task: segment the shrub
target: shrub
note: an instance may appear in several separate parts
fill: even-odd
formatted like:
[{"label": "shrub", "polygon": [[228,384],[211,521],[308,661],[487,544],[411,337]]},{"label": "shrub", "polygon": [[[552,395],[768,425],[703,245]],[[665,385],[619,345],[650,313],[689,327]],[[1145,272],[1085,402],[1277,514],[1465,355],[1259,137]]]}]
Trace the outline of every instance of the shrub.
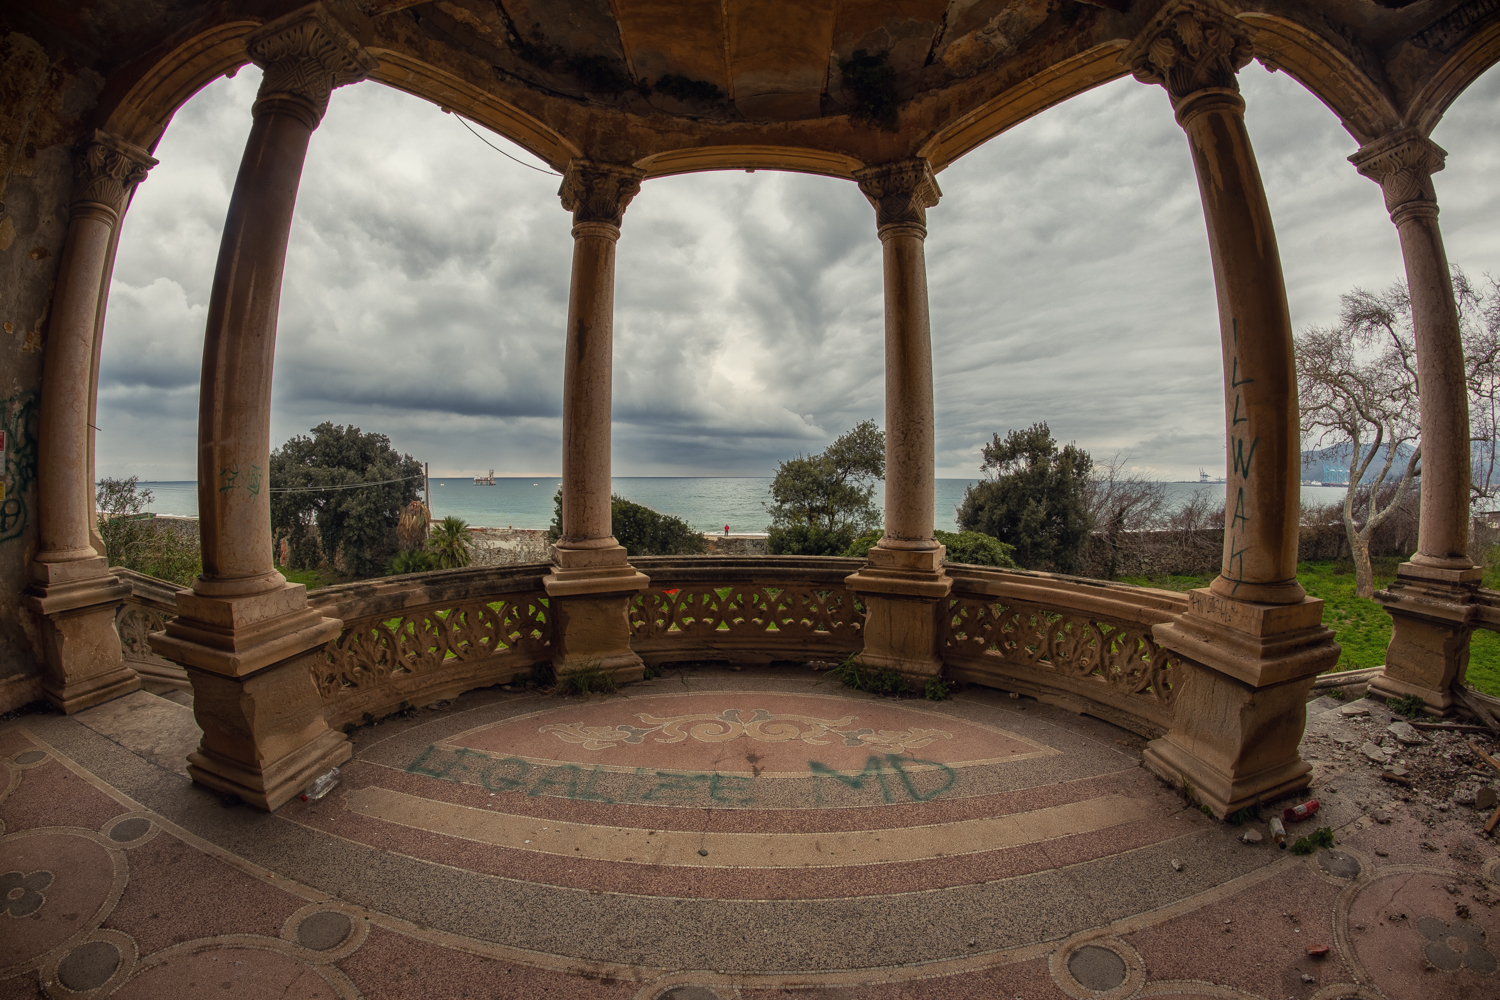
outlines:
[{"label": "shrub", "polygon": [[989,535],[973,531],[949,532],[936,530],[935,535],[938,541],[947,547],[946,560],[950,562],[1007,568],[1019,568],[1013,557],[1014,548]]},{"label": "shrub", "polygon": [[784,526],[771,526],[768,530],[767,546],[771,555],[802,555],[811,556],[847,554],[854,540],[854,526],[845,524],[831,530],[823,525],[792,524]]},{"label": "shrub", "polygon": [[423,572],[438,568],[434,553],[421,549],[413,549],[398,552],[388,560],[386,567],[386,575],[403,575]]},{"label": "shrub", "polygon": [[[613,495],[611,499],[611,533],[630,555],[687,555],[704,553],[706,546],[703,535],[685,521]],[[561,538],[562,492],[560,486],[554,496],[554,516],[548,532],[549,540],[555,542]]]},{"label": "shrub", "polygon": [[202,572],[201,553],[198,536],[190,521],[162,520],[144,510],[154,499],[152,491],[139,489],[137,476],[126,479],[104,478],[96,489],[97,527],[106,547],[106,557],[110,565],[120,566],[186,587]]},{"label": "shrub", "polygon": [[844,686],[857,690],[880,695],[898,695],[906,692],[909,687],[907,680],[900,672],[889,668],[876,669],[865,665],[855,656],[850,656],[832,671]]},{"label": "shrub", "polygon": [[611,502],[612,535],[626,548],[628,555],[681,555],[702,553],[706,546],[702,533],[694,530],[685,520],[612,495]]}]

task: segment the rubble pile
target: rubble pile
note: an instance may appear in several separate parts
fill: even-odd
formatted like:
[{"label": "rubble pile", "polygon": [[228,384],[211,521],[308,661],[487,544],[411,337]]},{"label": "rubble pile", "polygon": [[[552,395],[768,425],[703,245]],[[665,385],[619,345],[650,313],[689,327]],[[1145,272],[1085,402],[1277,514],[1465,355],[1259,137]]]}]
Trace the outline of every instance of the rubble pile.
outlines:
[{"label": "rubble pile", "polygon": [[[1482,832],[1500,805],[1500,769],[1485,760],[1485,755],[1500,762],[1500,739],[1487,730],[1458,721],[1405,718],[1383,703],[1366,698],[1344,705],[1326,697],[1309,704],[1309,724],[1303,743],[1303,757],[1315,767],[1314,784],[1335,792],[1341,780],[1371,808],[1383,800],[1410,803],[1413,813],[1431,824],[1441,819],[1462,818]],[[1370,814],[1379,821],[1380,809],[1372,808]]]}]

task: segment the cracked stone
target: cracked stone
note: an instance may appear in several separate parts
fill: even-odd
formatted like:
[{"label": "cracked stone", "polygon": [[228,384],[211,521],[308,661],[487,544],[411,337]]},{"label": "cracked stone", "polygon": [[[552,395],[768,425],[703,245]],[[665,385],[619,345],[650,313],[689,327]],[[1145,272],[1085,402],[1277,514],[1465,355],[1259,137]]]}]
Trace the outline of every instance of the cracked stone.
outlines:
[{"label": "cracked stone", "polygon": [[1407,745],[1417,745],[1424,744],[1429,741],[1424,737],[1413,727],[1409,723],[1399,721],[1391,724],[1387,727],[1387,731],[1400,742]]},{"label": "cracked stone", "polygon": [[1387,763],[1390,759],[1388,754],[1377,745],[1372,742],[1367,741],[1361,748],[1361,752],[1372,762],[1383,764]]}]

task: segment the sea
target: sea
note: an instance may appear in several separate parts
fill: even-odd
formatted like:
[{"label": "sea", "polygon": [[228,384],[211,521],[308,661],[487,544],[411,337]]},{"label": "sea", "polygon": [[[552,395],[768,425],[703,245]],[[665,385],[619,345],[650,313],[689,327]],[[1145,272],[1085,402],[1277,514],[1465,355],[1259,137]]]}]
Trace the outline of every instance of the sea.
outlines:
[{"label": "sea", "polygon": [[[727,524],[733,534],[763,534],[767,529],[770,477],[622,477],[613,479],[613,491],[621,497],[684,520],[699,531],[721,533]],[[559,478],[497,477],[493,485],[475,484],[469,477],[431,478],[433,515],[438,518],[455,515],[474,527],[546,529],[552,521],[554,496],[560,484]],[[194,517],[198,515],[196,482],[140,482],[154,497],[146,509],[158,514]],[[958,531],[954,513],[972,479],[937,479],[935,529]],[[1168,501],[1176,507],[1187,502],[1198,490],[1206,491],[1215,502],[1223,503],[1224,483],[1165,482]],[[1324,505],[1343,499],[1343,486],[1302,487],[1302,503]],[[883,492],[877,485],[877,506],[883,499]]]}]

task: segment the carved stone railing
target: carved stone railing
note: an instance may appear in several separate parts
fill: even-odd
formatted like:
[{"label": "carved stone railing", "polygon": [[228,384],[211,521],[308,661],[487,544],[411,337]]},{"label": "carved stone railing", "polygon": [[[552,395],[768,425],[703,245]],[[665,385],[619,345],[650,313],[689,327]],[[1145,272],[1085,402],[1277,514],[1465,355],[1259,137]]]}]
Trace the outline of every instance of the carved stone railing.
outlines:
[{"label": "carved stone railing", "polygon": [[110,569],[117,579],[131,587],[131,595],[116,612],[116,623],[125,663],[139,675],[144,683],[165,685],[191,691],[191,685],[183,668],[157,655],[151,650],[147,637],[150,632],[163,630],[167,621],[177,616],[176,594],[180,587],[173,583],[118,566]]},{"label": "carved stone railing", "polygon": [[950,565],[947,573],[956,580],[950,599],[943,657],[946,677],[1030,695],[1043,701],[1095,716],[1147,736],[1158,736],[1170,726],[1180,663],[1152,639],[1151,627],[1171,620],[1186,608],[1187,595],[1051,574]]},{"label": "carved stone railing", "polygon": [[343,622],[342,634],[313,659],[313,678],[324,700],[327,720],[334,727],[361,720],[367,714],[379,718],[408,704],[419,706],[454,697],[467,690],[508,682],[528,675],[535,664],[551,659],[552,627],[542,583],[548,564],[528,565],[440,571],[330,587],[308,594],[308,604]]},{"label": "carved stone railing", "polygon": [[650,578],[651,586],[632,600],[629,611],[633,650],[649,664],[687,660],[722,661],[765,664],[778,661],[839,660],[863,648],[863,609],[843,581],[863,564],[865,560],[821,557],[700,556],[696,557],[634,557],[630,563]]},{"label": "carved stone railing", "polygon": [[[944,635],[945,677],[1025,694],[1153,736],[1171,724],[1178,664],[1151,636],[1152,626],[1171,620],[1186,607],[1186,595],[1079,578],[951,564],[947,571],[954,580]],[[542,582],[551,565],[537,564],[433,572],[330,587],[308,594],[309,605],[344,623],[340,637],[311,659],[313,676],[333,726],[457,696],[464,691],[521,679],[552,656],[552,623]],[[864,560],[828,557],[676,556],[631,559],[652,581],[628,606],[633,648],[648,664],[701,660],[747,664],[840,660],[863,649],[864,609],[843,582]],[[189,688],[183,670],[151,652],[145,637],[176,613],[174,585],[121,568],[114,572],[133,589],[117,620],[127,661],[146,679]],[[1489,613],[1500,623],[1500,599]]]}]

